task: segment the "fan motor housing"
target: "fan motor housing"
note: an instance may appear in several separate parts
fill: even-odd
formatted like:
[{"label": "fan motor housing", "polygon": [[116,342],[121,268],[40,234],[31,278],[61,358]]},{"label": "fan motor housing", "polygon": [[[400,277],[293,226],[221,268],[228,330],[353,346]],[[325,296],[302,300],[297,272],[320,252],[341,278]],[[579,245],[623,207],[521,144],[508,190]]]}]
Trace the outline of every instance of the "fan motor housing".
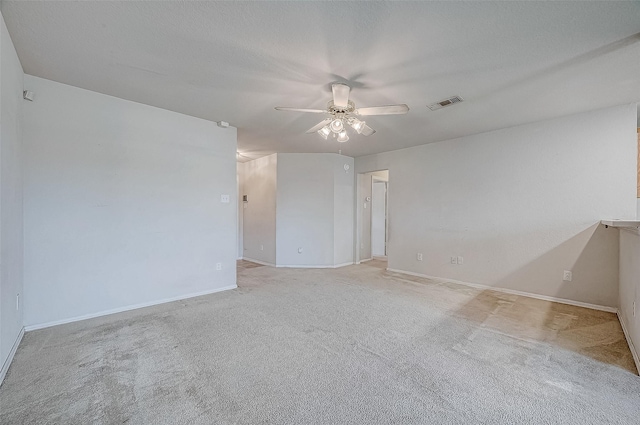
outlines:
[{"label": "fan motor housing", "polygon": [[352,113],[355,109],[355,103],[350,100],[348,101],[348,105],[345,107],[338,107],[334,105],[334,101],[330,100],[327,105],[327,109],[329,113],[334,114],[347,114]]}]

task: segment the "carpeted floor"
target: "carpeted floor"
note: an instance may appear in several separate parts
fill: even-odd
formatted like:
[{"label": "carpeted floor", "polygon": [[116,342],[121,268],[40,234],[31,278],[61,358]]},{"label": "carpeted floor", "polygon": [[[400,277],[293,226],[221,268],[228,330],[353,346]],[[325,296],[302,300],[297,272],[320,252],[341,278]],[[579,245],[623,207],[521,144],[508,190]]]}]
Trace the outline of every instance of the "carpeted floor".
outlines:
[{"label": "carpeted floor", "polygon": [[367,423],[488,424],[640,424],[640,384],[615,315],[387,272],[366,264],[331,270],[276,269],[269,267],[239,266],[239,289],[27,333],[0,390],[0,424],[257,424],[363,424]]}]

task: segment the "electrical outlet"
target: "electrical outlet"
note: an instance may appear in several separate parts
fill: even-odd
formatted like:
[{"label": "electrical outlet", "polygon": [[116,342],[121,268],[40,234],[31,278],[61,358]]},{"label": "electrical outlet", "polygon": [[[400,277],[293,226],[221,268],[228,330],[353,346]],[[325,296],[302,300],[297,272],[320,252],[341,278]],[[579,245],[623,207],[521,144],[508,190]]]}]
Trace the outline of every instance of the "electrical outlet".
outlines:
[{"label": "electrical outlet", "polygon": [[221,202],[224,203],[229,203],[230,201],[230,196],[225,194],[222,194],[221,197]]},{"label": "electrical outlet", "polygon": [[421,253],[417,253],[416,257],[417,259],[417,261],[423,261],[423,254]]},{"label": "electrical outlet", "polygon": [[303,247],[299,247],[298,249],[298,253],[301,254],[303,251]]},{"label": "electrical outlet", "polygon": [[216,270],[222,270],[222,263],[216,263]]},{"label": "electrical outlet", "polygon": [[262,245],[260,245],[260,250],[263,251],[264,250],[264,246]]},{"label": "electrical outlet", "polygon": [[[17,294],[16,297],[16,310],[19,310],[20,306],[20,294]],[[635,307],[634,310],[635,312]]]},{"label": "electrical outlet", "polygon": [[634,300],[633,305],[633,317],[637,316],[636,315],[636,303]]},{"label": "electrical outlet", "polygon": [[461,263],[462,265],[464,260],[462,256],[458,256],[457,259],[457,264],[461,265]]},{"label": "electrical outlet", "polygon": [[563,281],[572,281],[572,272],[567,270],[565,270],[563,274]]},{"label": "electrical outlet", "polygon": [[450,262],[451,260],[451,264],[457,264],[458,261],[457,258],[458,257],[452,256]]}]

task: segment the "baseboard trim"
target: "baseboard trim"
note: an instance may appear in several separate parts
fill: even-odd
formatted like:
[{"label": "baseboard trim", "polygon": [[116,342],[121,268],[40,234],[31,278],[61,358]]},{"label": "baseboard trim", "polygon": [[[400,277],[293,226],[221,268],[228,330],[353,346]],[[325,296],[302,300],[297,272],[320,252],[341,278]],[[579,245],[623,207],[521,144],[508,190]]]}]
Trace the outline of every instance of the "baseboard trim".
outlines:
[{"label": "baseboard trim", "polygon": [[331,269],[343,267],[355,264],[352,262],[347,262],[349,263],[344,263],[336,265],[280,265],[280,264],[275,266],[278,268],[300,268],[321,269]]},{"label": "baseboard trim", "polygon": [[617,315],[619,320],[628,345],[633,357],[637,370],[640,374],[640,357],[639,357],[632,340],[626,324],[624,320],[620,310],[618,308]]},{"label": "baseboard trim", "polygon": [[43,323],[25,326],[24,330],[27,332],[40,329],[89,319],[133,310],[152,306],[196,297],[211,294],[228,290],[236,289],[237,285],[234,284],[220,288],[182,295],[174,297],[122,307],[84,315]]},{"label": "baseboard trim", "polygon": [[605,306],[549,296],[546,296],[533,293],[497,287],[445,278],[432,276],[395,269],[387,268],[388,271],[400,273],[418,277],[428,278],[440,282],[449,282],[475,288],[475,289],[488,290],[514,295],[522,296],[537,299],[554,302],[597,310],[606,312],[617,313],[617,308],[613,307]]},{"label": "baseboard trim", "polygon": [[365,262],[373,260],[373,256],[372,258],[364,259],[360,260],[359,263]]},{"label": "baseboard trim", "polygon": [[253,259],[248,257],[244,257],[241,259],[248,261],[263,265],[267,266],[276,267],[276,265],[275,264],[259,260]]},{"label": "baseboard trim", "polygon": [[23,327],[17,337],[8,356],[0,370],[0,386],[1,386],[12,362],[18,347],[23,337],[25,332],[25,328]]}]

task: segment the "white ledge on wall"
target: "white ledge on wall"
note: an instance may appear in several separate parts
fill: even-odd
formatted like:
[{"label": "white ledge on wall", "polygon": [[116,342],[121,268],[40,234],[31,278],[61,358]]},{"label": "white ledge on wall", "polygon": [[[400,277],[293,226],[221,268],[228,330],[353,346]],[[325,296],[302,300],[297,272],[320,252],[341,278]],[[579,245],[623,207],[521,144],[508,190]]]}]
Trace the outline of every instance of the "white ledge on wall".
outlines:
[{"label": "white ledge on wall", "polygon": [[620,220],[615,219],[611,220],[601,220],[601,224],[605,225],[605,227],[626,228],[636,228],[640,227],[640,220]]}]

